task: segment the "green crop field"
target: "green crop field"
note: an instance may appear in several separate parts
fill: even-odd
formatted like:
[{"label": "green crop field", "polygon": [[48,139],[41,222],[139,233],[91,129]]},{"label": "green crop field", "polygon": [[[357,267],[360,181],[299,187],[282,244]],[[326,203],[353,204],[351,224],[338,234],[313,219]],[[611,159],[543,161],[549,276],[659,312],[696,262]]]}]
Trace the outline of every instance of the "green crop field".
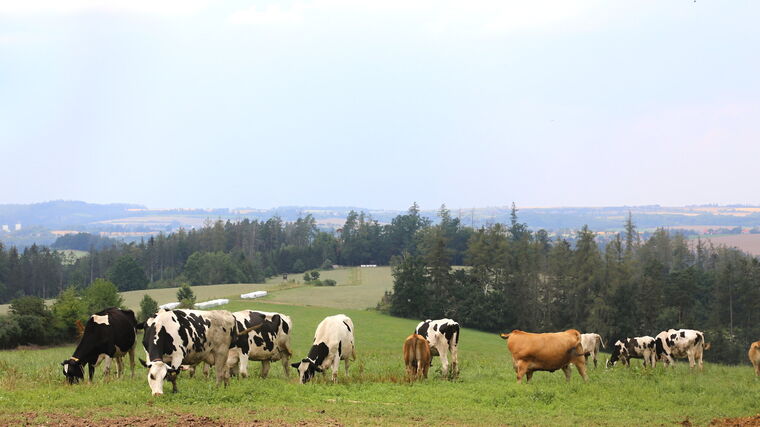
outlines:
[{"label": "green crop field", "polygon": [[[322,278],[335,278],[339,284],[336,288],[305,286],[284,290],[280,278],[265,285],[273,293],[265,300],[241,300],[228,293],[231,303],[221,308],[232,311],[251,309],[282,312],[293,318],[292,338],[296,361],[306,356],[317,324],[326,316],[345,312],[354,322],[358,357],[345,377],[342,365],[337,385],[320,377],[306,385],[297,384],[294,369],[286,379],[280,363],[273,363],[268,380],[258,378],[259,362],[250,363],[251,378],[233,378],[229,387],[216,387],[213,380],[198,376],[192,379],[183,373],[178,381],[179,393],[152,398],[144,369],[137,364],[135,378],[104,379],[99,368],[94,383],[70,386],[65,383],[59,363],[72,354],[74,346],[0,351],[0,424],[59,424],[66,425],[121,424],[145,425],[282,424],[298,423],[318,425],[356,424],[434,424],[474,425],[491,424],[535,425],[667,425],[685,422],[706,425],[715,419],[752,416],[760,411],[760,383],[749,366],[723,366],[706,363],[704,372],[690,372],[687,363],[680,362],[675,369],[642,369],[637,362],[633,368],[589,369],[590,382],[584,383],[575,370],[569,384],[562,373],[536,373],[531,383],[517,385],[505,342],[496,335],[463,328],[459,354],[461,373],[455,380],[441,379],[437,357],[429,379],[412,385],[405,381],[401,350],[403,339],[410,334],[418,321],[392,317],[361,308],[372,306],[389,284],[389,269],[347,269],[323,273]],[[344,308],[331,307],[339,297]],[[241,289],[226,284],[236,295]]]}]

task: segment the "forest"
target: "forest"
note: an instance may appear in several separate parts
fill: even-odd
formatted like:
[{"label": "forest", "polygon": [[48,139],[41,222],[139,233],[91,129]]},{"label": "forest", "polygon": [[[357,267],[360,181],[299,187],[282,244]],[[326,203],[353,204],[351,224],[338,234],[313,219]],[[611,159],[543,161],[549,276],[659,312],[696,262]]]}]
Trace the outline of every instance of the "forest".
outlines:
[{"label": "forest", "polygon": [[[652,335],[669,328],[693,328],[703,330],[713,345],[709,359],[729,363],[743,362],[748,344],[760,337],[760,267],[757,258],[737,250],[717,246],[660,229],[643,240],[629,214],[624,231],[602,245],[588,227],[581,228],[573,241],[550,237],[545,230],[533,230],[520,221],[515,207],[507,221],[476,228],[466,226],[442,205],[435,222],[421,215],[416,204],[384,225],[363,212],[350,211],[343,226],[334,233],[320,231],[310,215],[288,223],[279,219],[206,222],[205,227],[158,235],[137,243],[104,244],[95,238],[87,254],[77,259],[47,247],[33,246],[23,249],[0,247],[0,302],[8,302],[26,296],[48,298],[83,293],[105,279],[121,291],[161,287],[262,281],[267,277],[341,265],[380,264],[393,266],[394,287],[377,306],[391,315],[412,318],[452,317],[464,326],[492,332],[515,329],[541,332],[573,328],[600,333],[609,345],[620,337]],[[13,314],[0,320],[7,322]]]}]

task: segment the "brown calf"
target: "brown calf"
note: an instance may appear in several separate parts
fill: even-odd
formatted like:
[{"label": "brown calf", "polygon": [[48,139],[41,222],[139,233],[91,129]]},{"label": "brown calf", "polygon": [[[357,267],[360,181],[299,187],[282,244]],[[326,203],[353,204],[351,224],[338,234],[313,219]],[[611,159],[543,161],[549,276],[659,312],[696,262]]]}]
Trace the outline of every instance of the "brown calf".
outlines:
[{"label": "brown calf", "polygon": [[408,377],[412,381],[420,378],[421,376],[428,377],[428,371],[431,361],[431,355],[428,341],[422,336],[417,334],[413,334],[405,339],[403,346],[403,353]]},{"label": "brown calf", "polygon": [[751,362],[753,364],[756,376],[760,376],[760,340],[752,343],[748,352],[748,355]]},{"label": "brown calf", "polygon": [[502,333],[500,337],[508,341],[507,345],[512,357],[518,383],[522,383],[522,377],[526,375],[526,381],[530,381],[534,371],[547,371],[552,372],[558,369],[562,369],[568,382],[570,378],[570,364],[574,364],[585,381],[587,381],[585,358],[579,331],[572,329],[563,332],[553,333],[531,333],[515,330],[508,334]]}]

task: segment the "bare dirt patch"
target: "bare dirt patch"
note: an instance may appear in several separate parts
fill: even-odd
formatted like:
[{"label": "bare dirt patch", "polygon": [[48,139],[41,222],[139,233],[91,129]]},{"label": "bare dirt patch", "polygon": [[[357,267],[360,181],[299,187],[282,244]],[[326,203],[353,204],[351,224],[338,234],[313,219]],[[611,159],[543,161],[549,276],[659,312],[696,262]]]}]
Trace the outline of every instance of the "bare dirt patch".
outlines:
[{"label": "bare dirt patch", "polygon": [[41,426],[60,427],[90,427],[106,425],[113,425],[143,427],[181,426],[206,426],[243,427],[262,426],[341,426],[342,424],[333,419],[328,419],[288,422],[280,420],[263,420],[255,419],[244,421],[219,419],[200,415],[175,412],[171,414],[126,416],[120,417],[98,418],[94,419],[89,417],[74,416],[69,414],[52,414],[29,412],[10,414],[0,417],[0,423],[7,425]]},{"label": "bare dirt patch", "polygon": [[760,426],[760,414],[758,414],[753,416],[747,417],[731,418],[719,419],[715,419],[709,424],[712,426],[721,426],[725,427],[732,426]]}]

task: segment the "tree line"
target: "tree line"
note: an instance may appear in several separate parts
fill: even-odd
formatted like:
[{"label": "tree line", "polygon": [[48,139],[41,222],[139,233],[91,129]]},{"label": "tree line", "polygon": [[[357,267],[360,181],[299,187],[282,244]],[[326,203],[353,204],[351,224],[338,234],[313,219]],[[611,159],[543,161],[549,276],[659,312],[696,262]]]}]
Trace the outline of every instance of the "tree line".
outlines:
[{"label": "tree line", "polygon": [[419,319],[448,317],[458,320],[463,326],[495,332],[517,329],[536,332],[558,331],[571,328],[601,334],[608,345],[623,337],[650,335],[672,328],[702,329],[712,346],[707,360],[729,363],[746,362],[746,352],[751,342],[760,339],[760,264],[755,257],[735,249],[714,246],[702,240],[688,240],[682,235],[659,229],[643,242],[629,214],[624,230],[601,248],[592,231],[585,227],[578,231],[574,244],[563,239],[550,239],[544,230],[532,231],[518,220],[514,208],[509,224],[494,224],[474,230],[466,245],[464,268],[453,266],[452,233],[444,221],[427,229],[418,236],[421,250],[405,252],[393,260],[394,288],[379,306],[394,315]]}]

